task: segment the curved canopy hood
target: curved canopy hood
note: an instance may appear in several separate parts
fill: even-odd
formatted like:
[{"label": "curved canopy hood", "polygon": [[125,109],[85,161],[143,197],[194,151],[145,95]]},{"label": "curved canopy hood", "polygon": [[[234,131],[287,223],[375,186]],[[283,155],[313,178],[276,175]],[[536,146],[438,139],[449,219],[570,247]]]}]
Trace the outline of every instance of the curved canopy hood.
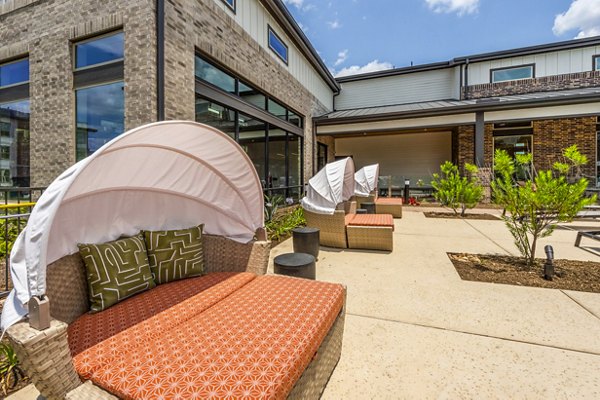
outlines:
[{"label": "curved canopy hood", "polygon": [[355,180],[356,184],[355,189],[355,195],[362,197],[368,197],[376,188],[378,183],[379,173],[379,164],[372,164],[364,167],[355,173]]},{"label": "curved canopy hood", "polygon": [[354,194],[355,183],[354,178],[354,164],[352,159],[348,157],[328,164],[309,180],[307,194],[301,201],[302,207],[309,211],[322,214],[333,214],[337,205],[350,199]]},{"label": "curved canopy hood", "polygon": [[134,235],[143,230],[164,230],[188,228],[203,223],[205,233],[225,236],[240,242],[247,242],[253,239],[257,230],[264,227],[263,192],[258,175],[250,159],[239,145],[227,135],[211,127],[193,122],[169,121],[150,124],[128,131],[106,144],[92,155],[74,165],[58,177],[45,191],[32,211],[27,226],[17,239],[11,253],[11,270],[14,286],[2,312],[2,327],[6,328],[27,313],[24,306],[32,296],[44,296],[46,288],[46,267],[54,261],[78,251],[77,243],[101,243],[119,238],[124,235]]}]

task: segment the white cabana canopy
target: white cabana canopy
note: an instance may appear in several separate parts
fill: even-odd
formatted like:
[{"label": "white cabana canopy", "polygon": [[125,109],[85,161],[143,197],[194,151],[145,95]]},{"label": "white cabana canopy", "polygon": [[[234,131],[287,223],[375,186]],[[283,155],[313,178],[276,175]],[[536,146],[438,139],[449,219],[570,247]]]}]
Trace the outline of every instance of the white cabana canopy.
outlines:
[{"label": "white cabana canopy", "polygon": [[100,243],[116,239],[124,235],[134,235],[143,230],[181,229],[204,224],[204,232],[228,237],[236,241],[247,242],[253,239],[256,230],[264,226],[263,193],[259,178],[251,161],[241,147],[227,135],[211,127],[193,122],[171,121],[150,124],[127,132],[112,140],[89,157],[75,164],[56,179],[42,195],[31,213],[27,226],[17,239],[11,253],[11,271],[14,287],[5,304],[2,315],[2,329],[6,328],[27,314],[24,304],[32,297],[46,294],[46,266],[62,257],[78,251],[77,243]]},{"label": "white cabana canopy", "polygon": [[354,178],[354,163],[350,157],[328,164],[313,177],[309,181],[306,197],[303,198],[301,202],[303,208],[309,211],[322,214],[333,214],[337,205],[344,201],[349,200],[354,194],[354,189],[355,185]]},{"label": "white cabana canopy", "polygon": [[362,197],[368,197],[372,191],[376,189],[378,183],[379,171],[379,164],[372,164],[364,167],[355,173],[355,180],[356,184],[355,189],[355,195]]}]

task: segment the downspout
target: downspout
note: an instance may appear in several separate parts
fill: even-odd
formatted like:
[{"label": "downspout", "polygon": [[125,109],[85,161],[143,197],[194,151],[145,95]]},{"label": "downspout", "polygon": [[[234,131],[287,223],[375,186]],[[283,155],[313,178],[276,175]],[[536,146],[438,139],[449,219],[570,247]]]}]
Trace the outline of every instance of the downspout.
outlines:
[{"label": "downspout", "polygon": [[165,40],[165,5],[164,0],[156,0],[156,22],[157,52],[156,56],[157,68],[157,121],[165,121],[165,98],[164,89],[165,85],[164,78],[165,54],[165,48],[164,44]]},{"label": "downspout", "polygon": [[465,90],[465,99],[469,99],[469,77],[468,73],[469,65],[469,58],[466,59],[465,68],[465,76],[464,80]]},{"label": "downspout", "polygon": [[460,64],[459,69],[460,67],[459,78],[459,100],[464,100],[463,89],[463,64]]}]

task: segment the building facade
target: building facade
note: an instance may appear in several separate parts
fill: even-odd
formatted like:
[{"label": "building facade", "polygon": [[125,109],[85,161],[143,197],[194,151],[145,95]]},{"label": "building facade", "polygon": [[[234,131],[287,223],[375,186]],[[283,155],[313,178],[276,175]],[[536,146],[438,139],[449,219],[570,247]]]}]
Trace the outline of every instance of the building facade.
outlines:
[{"label": "building facade", "polygon": [[103,1],[61,0],[0,0],[0,186],[45,186],[76,161],[82,159],[119,134],[143,124],[166,119],[194,120],[215,126],[235,139],[251,157],[267,194],[279,194],[294,201],[301,197],[304,183],[327,162],[343,156],[353,156],[357,168],[378,161],[381,173],[399,184],[406,179],[428,182],[444,160],[491,167],[495,149],[502,148],[513,154],[530,152],[537,168],[545,168],[561,157],[562,149],[575,143],[590,161],[584,172],[596,186],[600,180],[598,146],[600,103],[600,37],[456,58],[451,61],[334,79],[281,0],[119,0]]}]

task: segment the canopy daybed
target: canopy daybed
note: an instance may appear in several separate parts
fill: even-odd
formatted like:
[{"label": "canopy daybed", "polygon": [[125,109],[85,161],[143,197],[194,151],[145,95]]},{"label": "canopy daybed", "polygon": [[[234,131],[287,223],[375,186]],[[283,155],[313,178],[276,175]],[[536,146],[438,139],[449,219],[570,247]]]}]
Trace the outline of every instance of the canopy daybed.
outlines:
[{"label": "canopy daybed", "polygon": [[374,191],[376,191],[378,182],[379,174],[379,164],[374,164],[363,167],[355,173],[355,195],[358,197],[367,197],[372,196]]},{"label": "canopy daybed", "polygon": [[[340,357],[344,318],[345,289],[339,285],[266,275],[270,247],[264,235],[263,191],[252,162],[237,143],[217,129],[191,122],[171,121],[151,124],[130,131],[112,140],[91,156],[69,168],[48,187],[33,210],[27,226],[17,240],[11,253],[11,270],[14,286],[2,312],[2,328],[13,343],[24,368],[45,398],[126,398],[130,399],[225,396],[240,397],[248,393],[258,398],[318,398]],[[158,235],[192,227],[202,230],[200,256],[204,274],[159,284],[99,312],[89,313],[92,288],[89,268],[78,252],[78,243],[122,243],[123,238],[156,231]],[[26,321],[28,305],[41,304],[40,313],[48,300],[51,317],[50,328],[37,331]],[[238,365],[235,361],[259,352],[264,356],[255,364]],[[227,383],[222,376],[208,373],[219,367],[229,370]],[[273,364],[277,374],[264,375],[259,372]],[[291,362],[279,363],[281,354],[289,354]],[[32,309],[31,319],[45,319]],[[283,340],[291,331],[298,340]],[[239,375],[252,377],[240,384]],[[305,310],[307,302],[316,302]]]}]

